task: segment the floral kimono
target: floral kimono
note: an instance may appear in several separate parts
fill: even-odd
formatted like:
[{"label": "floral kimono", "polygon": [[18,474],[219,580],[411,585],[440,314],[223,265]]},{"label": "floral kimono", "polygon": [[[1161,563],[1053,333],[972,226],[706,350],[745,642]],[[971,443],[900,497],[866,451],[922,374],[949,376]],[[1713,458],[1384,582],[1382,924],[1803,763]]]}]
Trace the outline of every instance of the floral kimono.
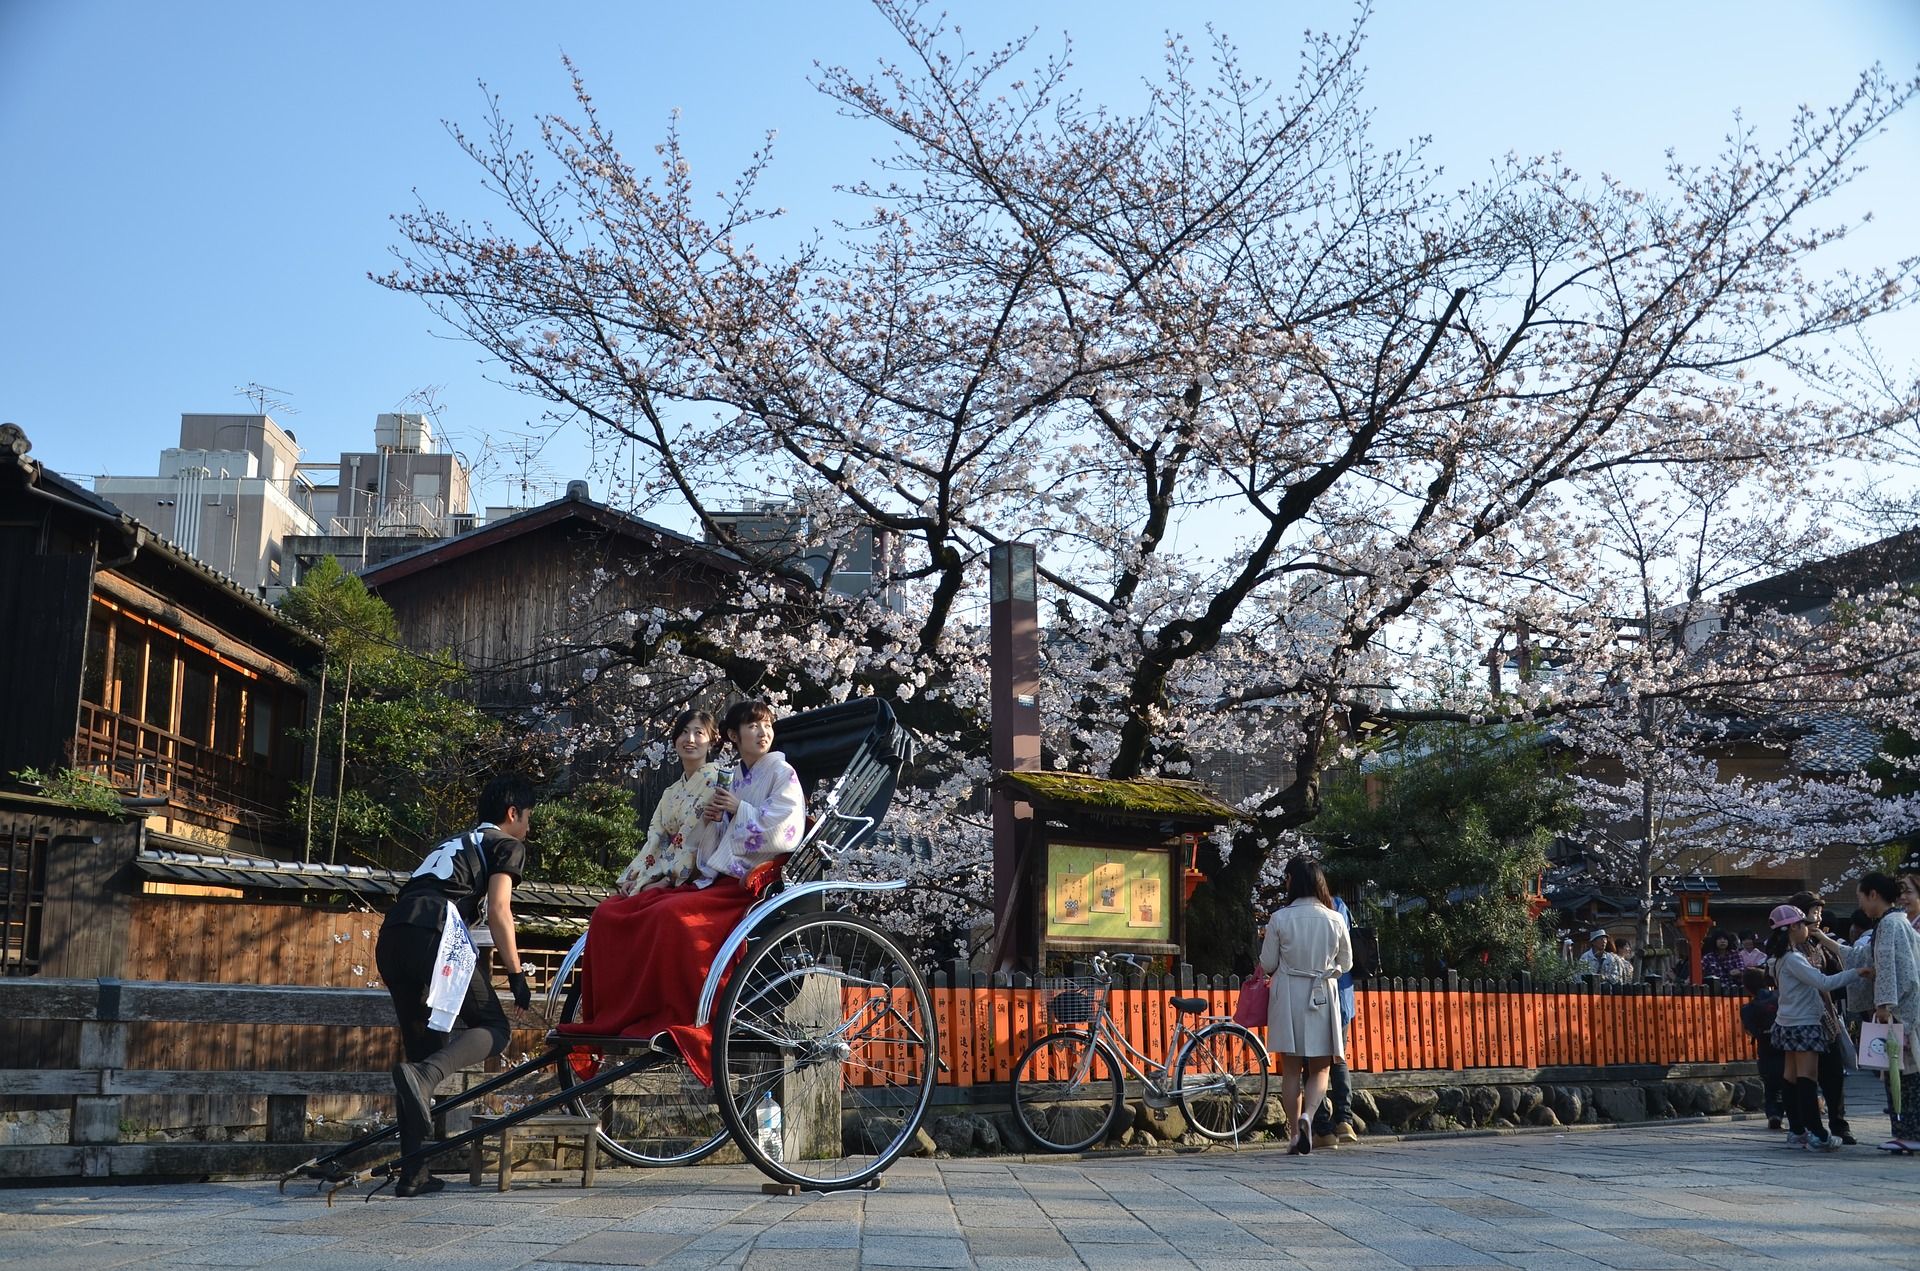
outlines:
[{"label": "floral kimono", "polygon": [[711,849],[720,832],[720,826],[699,816],[700,808],[715,788],[719,766],[710,762],[690,775],[684,775],[667,787],[653,813],[644,844],[617,881],[614,889],[620,896],[630,896],[644,889],[660,886],[676,886],[694,879],[701,860]]},{"label": "floral kimono", "polygon": [[804,794],[798,775],[780,751],[769,751],[750,769],[740,769],[732,791],[741,802],[738,811],[721,823],[723,828],[718,842],[702,857],[701,871],[705,876],[744,878],[754,867],[796,848],[803,836],[805,815]]},{"label": "floral kimono", "polygon": [[[732,789],[742,805],[724,822],[695,825],[665,822],[657,811],[654,825],[670,839],[678,828],[677,849],[699,852],[699,875],[684,885],[669,883],[664,876],[632,893],[612,896],[597,907],[590,921],[582,977],[582,1019],[557,1031],[579,1036],[649,1036],[664,1031],[670,1033],[692,1072],[703,1083],[712,1084],[710,1026],[695,1026],[703,986],[725,942],[756,896],[743,881],[754,866],[795,849],[803,835],[804,811],[800,779],[777,751],[737,775]],[[688,808],[696,806],[713,783],[710,768],[683,783],[701,785],[701,794],[686,798]],[[643,876],[660,865],[645,864],[656,837],[651,833],[637,864]],[[661,801],[666,810],[672,790]]]}]

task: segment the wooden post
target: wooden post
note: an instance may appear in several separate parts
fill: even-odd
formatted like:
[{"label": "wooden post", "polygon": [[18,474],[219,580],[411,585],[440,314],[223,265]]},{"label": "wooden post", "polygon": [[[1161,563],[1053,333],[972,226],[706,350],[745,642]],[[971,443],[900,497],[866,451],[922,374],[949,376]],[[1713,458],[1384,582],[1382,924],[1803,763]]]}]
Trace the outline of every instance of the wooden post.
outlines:
[{"label": "wooden post", "polygon": [[[101,1091],[111,1088],[127,1062],[128,1026],[121,1014],[121,982],[114,978],[98,980],[98,999],[94,1019],[81,1022],[77,1060],[80,1069],[98,1070]],[[110,1172],[110,1155],[106,1148],[119,1142],[123,1100],[119,1095],[77,1095],[73,1098],[70,1140],[75,1146],[95,1146],[101,1150],[83,1152],[82,1173],[85,1177],[106,1177]]]},{"label": "wooden post", "polygon": [[[466,1132],[472,1128],[476,1105],[468,1103],[434,1117],[434,1131],[437,1138],[448,1138]],[[479,1072],[465,1071],[457,1075],[458,1089],[463,1092],[494,1074],[484,1070]]]},{"label": "wooden post", "polygon": [[952,1044],[949,1048],[951,1070],[950,1079],[955,1086],[966,1087],[975,1084],[977,1069],[974,1015],[977,996],[972,989],[970,969],[964,959],[955,959],[951,966],[950,981],[952,988],[951,1032],[942,1034],[943,1041],[951,1037]]},{"label": "wooden post", "polygon": [[1005,1083],[1011,1079],[1013,1062],[1019,1057],[1014,1050],[1011,976],[997,971],[991,978],[989,991],[991,1000],[993,1037],[993,1081]]},{"label": "wooden post", "polygon": [[1038,1006],[1031,979],[1023,973],[1016,973],[1013,977],[1010,1051],[1012,1062],[1017,1063],[1031,1044],[1046,1031],[1043,1009]]},{"label": "wooden post", "polygon": [[267,1141],[277,1143],[304,1142],[306,1135],[308,1097],[303,1094],[293,1095],[269,1095],[267,1102]]},{"label": "wooden post", "polygon": [[[785,1075],[775,1096],[782,1112],[782,1160],[836,1159],[843,1154],[842,1113],[842,1064],[823,1060]],[[811,974],[805,977],[793,1002],[780,1013],[793,1028],[789,1035],[816,1038],[828,1035],[844,1017],[839,980],[831,975]]]},{"label": "wooden post", "polygon": [[1468,1066],[1467,1055],[1471,1047],[1471,1025],[1465,1023],[1463,1016],[1465,1005],[1462,996],[1462,984],[1457,970],[1449,969],[1446,973],[1444,991],[1437,997],[1446,1015],[1444,1042],[1446,1052],[1447,1066],[1458,1072]]},{"label": "wooden post", "polygon": [[[1001,771],[1033,771],[1040,767],[1038,610],[1035,548],[1031,544],[1011,543],[990,548],[989,660],[990,666],[991,751],[994,767]],[[992,796],[995,938],[993,970],[1026,969],[1034,962],[1039,931],[1027,928],[1015,903],[1025,841],[1033,827],[1033,807],[997,789]]]}]

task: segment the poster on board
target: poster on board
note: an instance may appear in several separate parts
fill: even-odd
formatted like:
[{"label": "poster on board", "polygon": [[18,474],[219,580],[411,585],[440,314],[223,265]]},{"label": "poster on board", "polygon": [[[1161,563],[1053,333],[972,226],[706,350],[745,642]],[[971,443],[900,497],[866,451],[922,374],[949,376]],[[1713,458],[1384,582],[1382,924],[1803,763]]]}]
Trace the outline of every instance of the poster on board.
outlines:
[{"label": "poster on board", "polygon": [[1089,890],[1090,876],[1085,872],[1055,874],[1050,925],[1086,926],[1090,924]]},{"label": "poster on board", "polygon": [[1127,911],[1129,929],[1160,929],[1165,927],[1164,896],[1159,878],[1142,878],[1133,879],[1131,890],[1131,902]]},{"label": "poster on board", "polygon": [[1103,846],[1095,843],[1048,842],[1045,868],[1047,932],[1050,936],[1079,940],[1109,938],[1121,943],[1171,943],[1173,918],[1169,910],[1173,855],[1164,849]]}]

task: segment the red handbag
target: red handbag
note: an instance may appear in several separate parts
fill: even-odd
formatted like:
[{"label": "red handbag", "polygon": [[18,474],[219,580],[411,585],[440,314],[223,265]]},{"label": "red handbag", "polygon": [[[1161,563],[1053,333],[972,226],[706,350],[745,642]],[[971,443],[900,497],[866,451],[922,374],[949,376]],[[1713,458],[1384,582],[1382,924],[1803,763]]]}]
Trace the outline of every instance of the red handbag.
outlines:
[{"label": "red handbag", "polygon": [[1254,973],[1244,980],[1233,1014],[1234,1021],[1244,1027],[1253,1028],[1264,1028],[1268,1024],[1270,1004],[1270,978],[1262,968],[1256,966]]}]

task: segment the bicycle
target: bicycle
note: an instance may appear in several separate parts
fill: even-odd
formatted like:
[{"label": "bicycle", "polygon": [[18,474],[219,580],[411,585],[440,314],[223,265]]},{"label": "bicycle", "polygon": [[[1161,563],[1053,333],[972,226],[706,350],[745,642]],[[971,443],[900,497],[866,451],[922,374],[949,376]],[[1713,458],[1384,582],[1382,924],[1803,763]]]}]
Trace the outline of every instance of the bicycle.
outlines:
[{"label": "bicycle", "polygon": [[[1262,1112],[1269,1085],[1268,1051],[1255,1035],[1226,1016],[1208,1015],[1205,998],[1175,996],[1169,1002],[1178,1017],[1168,1050],[1176,1056],[1171,1066],[1134,1049],[1117,1030],[1108,1007],[1115,962],[1142,971],[1145,963],[1131,955],[1095,953],[1092,977],[1070,978],[1051,992],[1046,1008],[1054,1023],[1079,1026],[1053,1030],[1030,1044],[1014,1068],[1012,1090],[1015,1113],[1025,1131],[1041,1148],[1056,1152],[1079,1152],[1104,1138],[1125,1104],[1125,1070],[1145,1086],[1148,1103],[1178,1103],[1192,1129],[1210,1140],[1236,1142],[1252,1128]],[[1189,1027],[1187,1015],[1208,1021],[1197,1030]]]}]

